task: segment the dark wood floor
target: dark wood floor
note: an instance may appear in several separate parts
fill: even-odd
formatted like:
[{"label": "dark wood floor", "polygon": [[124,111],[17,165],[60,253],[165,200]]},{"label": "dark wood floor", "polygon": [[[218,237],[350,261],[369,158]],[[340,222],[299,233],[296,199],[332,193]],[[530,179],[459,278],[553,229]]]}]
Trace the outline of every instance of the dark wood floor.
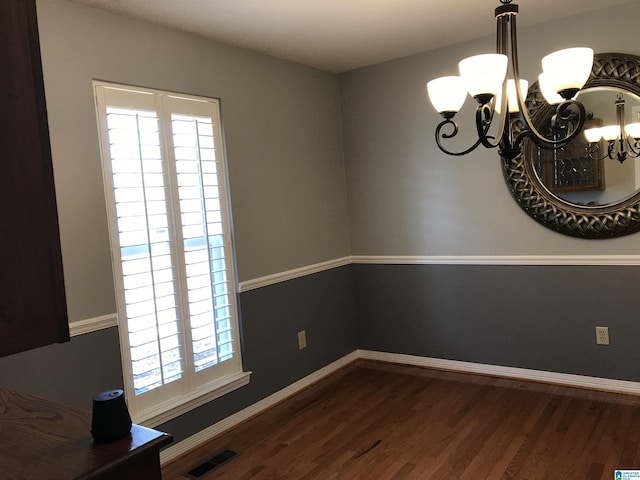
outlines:
[{"label": "dark wood floor", "polygon": [[640,469],[640,398],[633,396],[380,363],[358,361],[279,405],[256,417],[163,468],[163,480],[187,480],[186,472],[226,448],[239,453],[234,458],[201,478],[205,480],[285,479],[290,480],[363,479],[387,480],[576,479],[584,480],[614,479],[614,469]]}]

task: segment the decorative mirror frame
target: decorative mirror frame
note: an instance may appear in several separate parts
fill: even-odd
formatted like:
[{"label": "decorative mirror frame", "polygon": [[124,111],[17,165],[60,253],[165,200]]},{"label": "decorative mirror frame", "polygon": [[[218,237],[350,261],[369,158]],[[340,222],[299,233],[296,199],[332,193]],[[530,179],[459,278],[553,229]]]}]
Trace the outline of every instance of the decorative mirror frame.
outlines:
[{"label": "decorative mirror frame", "polygon": [[[594,239],[615,238],[640,231],[640,190],[619,202],[601,206],[582,206],[571,203],[553,194],[540,180],[534,168],[533,161],[525,154],[527,149],[523,147],[523,152],[512,160],[502,157],[503,172],[511,194],[520,207],[532,218],[546,227],[563,234],[575,237]],[[591,76],[583,88],[608,87],[615,87],[640,96],[640,57],[632,55],[615,53],[595,54]],[[526,101],[527,108],[534,122],[543,115],[548,106],[542,95],[537,82],[530,88]],[[514,120],[513,125],[515,130],[521,129],[520,120]]]}]

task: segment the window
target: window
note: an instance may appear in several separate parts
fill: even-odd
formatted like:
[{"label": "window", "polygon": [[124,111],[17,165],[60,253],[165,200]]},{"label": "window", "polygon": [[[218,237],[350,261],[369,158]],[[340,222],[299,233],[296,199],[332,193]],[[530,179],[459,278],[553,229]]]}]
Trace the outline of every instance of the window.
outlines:
[{"label": "window", "polygon": [[229,213],[218,100],[95,82],[96,103],[101,142],[103,166],[126,393],[133,420],[159,423],[183,412],[186,405],[199,405],[249,380],[242,371],[238,335],[238,320]]}]

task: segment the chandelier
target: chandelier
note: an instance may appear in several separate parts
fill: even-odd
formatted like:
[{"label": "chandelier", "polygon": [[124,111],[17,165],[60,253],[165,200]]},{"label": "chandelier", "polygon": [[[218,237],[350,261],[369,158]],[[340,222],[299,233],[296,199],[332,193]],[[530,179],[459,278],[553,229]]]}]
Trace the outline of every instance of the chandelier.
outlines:
[{"label": "chandelier", "polygon": [[[593,159],[601,160],[606,158],[615,159],[622,163],[629,157],[636,158],[640,156],[640,123],[637,122],[625,125],[625,101],[622,94],[618,93],[616,103],[615,101],[617,124],[595,128],[585,129],[584,133],[587,140],[589,142],[588,151],[589,156]],[[607,140],[607,152],[602,157],[598,158],[598,154],[601,139]]]},{"label": "chandelier", "polygon": [[[432,104],[444,119],[436,128],[435,135],[437,146],[446,154],[458,156],[468,154],[481,145],[488,148],[498,147],[500,155],[508,159],[513,159],[520,153],[522,140],[527,137],[541,148],[559,150],[579,134],[585,122],[585,107],[574,99],[588,79],[591,72],[593,61],[593,50],[589,48],[572,48],[558,51],[548,55],[542,59],[543,72],[538,79],[542,91],[549,104],[556,105],[554,113],[551,117],[551,130],[562,133],[549,140],[534,127],[524,103],[529,82],[520,78],[518,60],[516,25],[518,6],[510,0],[500,0],[501,4],[495,10],[497,25],[497,53],[473,56],[459,62],[460,76],[450,76],[434,79],[427,83],[427,92]],[[444,146],[443,141],[457,136],[459,128],[453,119],[464,103],[468,92],[477,102],[475,123],[478,139],[468,148],[461,151],[451,151]],[[521,125],[514,129],[513,120],[519,117]],[[506,78],[510,63],[512,79]]]}]

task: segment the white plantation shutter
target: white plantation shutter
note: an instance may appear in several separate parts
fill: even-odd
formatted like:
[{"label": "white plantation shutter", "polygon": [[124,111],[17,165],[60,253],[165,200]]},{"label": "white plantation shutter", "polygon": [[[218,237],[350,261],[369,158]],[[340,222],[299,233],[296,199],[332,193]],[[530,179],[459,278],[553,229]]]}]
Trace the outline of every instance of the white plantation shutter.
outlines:
[{"label": "white plantation shutter", "polygon": [[134,412],[174,403],[176,399],[242,371],[238,345],[237,308],[235,302],[235,280],[218,104],[216,100],[170,94],[151,90],[97,83],[95,87],[102,143],[105,186],[108,206],[125,378],[130,408]]}]

